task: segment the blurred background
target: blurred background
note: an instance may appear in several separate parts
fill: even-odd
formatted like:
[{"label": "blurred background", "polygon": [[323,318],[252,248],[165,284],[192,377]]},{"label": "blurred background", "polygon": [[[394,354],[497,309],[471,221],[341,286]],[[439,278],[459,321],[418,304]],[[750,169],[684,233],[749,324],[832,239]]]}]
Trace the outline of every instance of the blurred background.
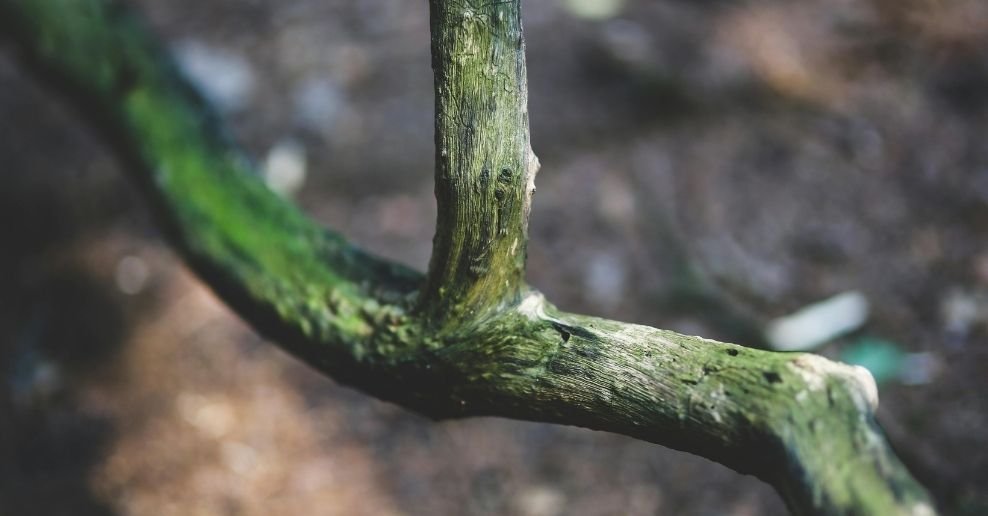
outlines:
[{"label": "blurred background", "polygon": [[[533,145],[543,164],[531,222],[530,281],[563,308],[759,346],[809,350],[869,367],[881,384],[880,419],[899,453],[948,515],[988,514],[988,71],[988,4],[980,0],[750,0],[539,0],[525,5]],[[70,108],[21,71],[5,46],[0,53],[0,496],[0,515],[218,515],[327,514],[354,515],[772,515],[786,512],[769,487],[706,460],[618,436],[564,427],[490,419],[434,423],[325,380],[256,335],[196,280],[163,241],[146,208],[106,147]],[[431,68],[426,0],[134,0],[189,75],[213,100],[270,185],[365,248],[424,270],[434,225]]]}]

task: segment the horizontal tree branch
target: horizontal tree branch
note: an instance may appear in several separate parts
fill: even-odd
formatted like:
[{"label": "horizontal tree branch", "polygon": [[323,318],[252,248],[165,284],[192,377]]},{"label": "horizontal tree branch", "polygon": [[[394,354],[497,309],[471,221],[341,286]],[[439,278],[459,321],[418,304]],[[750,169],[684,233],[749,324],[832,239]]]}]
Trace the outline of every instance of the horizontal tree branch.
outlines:
[{"label": "horizontal tree branch", "polygon": [[[581,426],[620,433],[704,456],[775,485],[793,511],[802,514],[934,514],[927,496],[890,450],[873,418],[878,393],[868,372],[810,355],[770,353],[631,324],[560,312],[520,281],[521,269],[511,257],[494,274],[508,274],[508,288],[495,296],[457,297],[459,303],[480,299],[485,309],[437,329],[428,304],[438,269],[435,257],[430,278],[357,250],[338,235],[322,229],[264,187],[241,154],[223,136],[210,111],[143,26],[119,6],[102,0],[0,0],[0,28],[14,39],[25,64],[67,95],[114,147],[166,226],[170,237],[199,275],[253,326],[305,361],[341,382],[435,418],[492,415]],[[528,188],[516,188],[535,171],[520,161],[518,141],[509,147],[513,189],[509,232],[524,234]],[[476,181],[488,158],[466,151],[464,161],[446,164]],[[508,22],[490,30],[508,30],[517,57],[521,51],[520,27]],[[476,253],[477,234],[464,234],[465,253]],[[497,236],[491,264],[503,259],[503,241]],[[517,102],[506,110],[512,120],[525,120]],[[477,285],[478,277],[465,281],[455,272],[451,286]],[[523,70],[511,80],[524,89]],[[491,171],[503,164],[492,159]]]}]

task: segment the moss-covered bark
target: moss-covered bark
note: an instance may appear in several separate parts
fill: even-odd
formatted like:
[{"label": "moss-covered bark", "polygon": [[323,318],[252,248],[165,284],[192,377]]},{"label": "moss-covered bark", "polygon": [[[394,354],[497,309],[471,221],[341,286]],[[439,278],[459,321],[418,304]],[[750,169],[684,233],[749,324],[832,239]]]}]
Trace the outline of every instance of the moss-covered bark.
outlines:
[{"label": "moss-covered bark", "polygon": [[438,203],[438,219],[433,251],[423,302],[428,314],[436,323],[454,325],[507,302],[516,302],[523,286],[528,214],[538,165],[529,143],[525,60],[519,0],[493,2],[486,0],[430,0],[436,99],[436,195]]},{"label": "moss-covered bark", "polygon": [[485,414],[577,425],[620,433],[667,446],[695,453],[767,481],[779,490],[795,514],[935,514],[924,492],[890,450],[874,418],[878,391],[869,373],[862,368],[836,363],[815,355],[767,352],[642,326],[559,312],[532,291],[520,304],[449,339],[440,356],[451,356],[458,379],[451,389],[465,414]]},{"label": "moss-covered bark", "polygon": [[437,195],[440,205],[435,251],[428,278],[369,255],[317,226],[262,185],[245,159],[224,139],[207,106],[194,93],[144,28],[124,11],[103,0],[0,0],[0,26],[17,44],[26,64],[64,92],[111,142],[161,218],[172,239],[203,279],[260,331],[335,379],[435,418],[492,415],[574,425],[617,432],[704,456],[774,484],[796,514],[934,514],[926,494],[891,452],[874,421],[875,385],[867,372],[811,355],[770,353],[641,326],[558,312],[522,282],[527,216],[536,164],[528,145],[523,47],[518,2],[432,1],[437,100]]}]

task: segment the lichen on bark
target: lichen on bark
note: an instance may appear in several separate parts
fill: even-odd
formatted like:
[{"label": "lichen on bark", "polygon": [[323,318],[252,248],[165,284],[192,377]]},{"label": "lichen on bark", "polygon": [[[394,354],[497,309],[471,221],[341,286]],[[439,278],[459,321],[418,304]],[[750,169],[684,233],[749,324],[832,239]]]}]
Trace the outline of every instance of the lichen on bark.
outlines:
[{"label": "lichen on bark", "polygon": [[493,2],[477,0],[454,1],[432,0],[430,5],[436,100],[436,190],[438,217],[432,258],[422,299],[426,314],[441,328],[448,323],[455,325],[502,304],[517,302],[523,287],[528,217],[538,165],[529,141],[525,58],[519,0]]}]

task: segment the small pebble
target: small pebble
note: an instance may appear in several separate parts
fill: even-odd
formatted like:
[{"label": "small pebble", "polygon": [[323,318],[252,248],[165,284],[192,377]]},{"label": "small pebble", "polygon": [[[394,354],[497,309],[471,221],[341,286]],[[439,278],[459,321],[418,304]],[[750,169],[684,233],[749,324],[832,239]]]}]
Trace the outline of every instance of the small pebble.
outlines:
[{"label": "small pebble", "polygon": [[835,338],[860,328],[869,318],[869,303],[864,295],[857,291],[848,291],[805,307],[792,314],[771,321],[767,326],[766,338],[772,348],[781,351],[802,351],[814,349]]},{"label": "small pebble", "polygon": [[604,20],[612,18],[620,14],[625,4],[624,0],[564,0],[563,5],[564,9],[576,17],[592,20]]},{"label": "small pebble", "polygon": [[270,149],[265,159],[263,167],[263,178],[269,188],[283,197],[291,197],[298,193],[305,183],[307,172],[307,158],[305,148],[302,144],[294,140],[287,139],[279,142]]},{"label": "small pebble", "polygon": [[211,46],[199,41],[184,41],[175,46],[174,53],[179,65],[185,74],[213,105],[225,113],[239,112],[248,106],[254,85],[255,74],[248,60],[243,56],[231,50]]}]

